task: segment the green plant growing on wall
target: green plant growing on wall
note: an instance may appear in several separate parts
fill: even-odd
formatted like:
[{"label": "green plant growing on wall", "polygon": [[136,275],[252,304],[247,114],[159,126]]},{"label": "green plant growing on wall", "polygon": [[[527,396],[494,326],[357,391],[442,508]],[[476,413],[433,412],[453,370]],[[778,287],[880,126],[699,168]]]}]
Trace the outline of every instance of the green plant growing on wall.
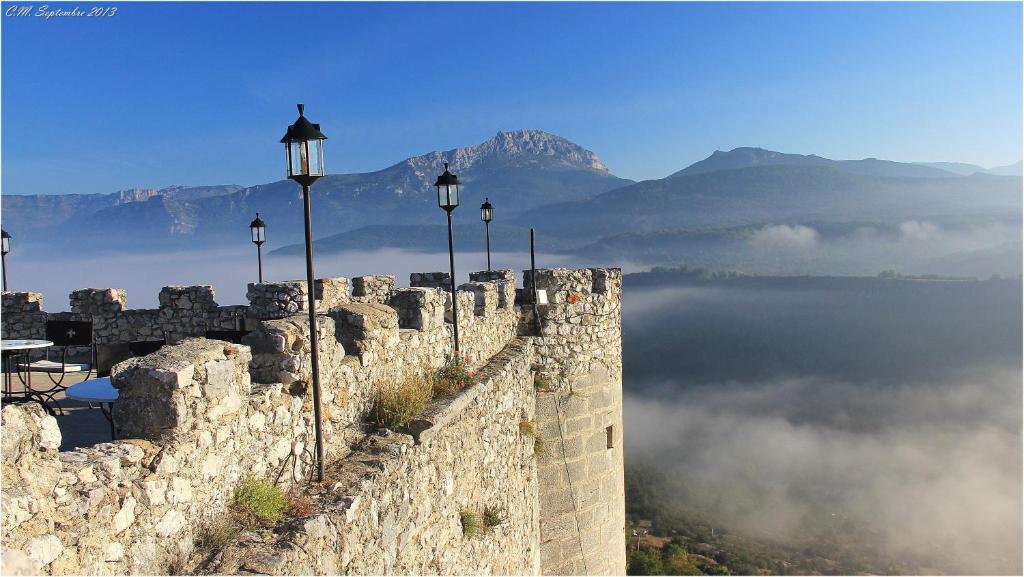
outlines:
[{"label": "green plant growing on wall", "polygon": [[534,437],[536,433],[534,424],[532,421],[524,420],[519,423],[519,428],[521,433],[526,436],[530,437]]},{"label": "green plant growing on wall", "polygon": [[392,429],[399,429],[406,426],[413,419],[422,414],[430,402],[433,395],[432,384],[427,378],[420,377],[410,377],[398,383],[389,383],[379,388],[375,393],[369,413],[369,419],[378,425]]},{"label": "green plant growing on wall", "polygon": [[247,478],[237,487],[232,500],[232,507],[237,514],[238,520],[249,526],[266,525],[271,525],[280,521],[288,505],[288,501],[281,489],[269,481],[261,479]]},{"label": "green plant growing on wall", "polygon": [[433,375],[432,382],[434,393],[440,395],[453,395],[470,386],[475,383],[475,374],[468,367],[467,359],[462,356],[454,356],[448,360],[446,364]]},{"label": "green plant growing on wall", "polygon": [[234,515],[229,511],[208,522],[200,531],[196,543],[196,548],[201,552],[207,554],[224,549],[235,542],[240,532],[240,527]]},{"label": "green plant growing on wall", "polygon": [[499,526],[505,522],[505,517],[504,512],[501,508],[486,506],[482,516],[483,523],[486,528],[489,529]]},{"label": "green plant growing on wall", "polygon": [[519,423],[520,432],[525,436],[533,439],[534,443],[534,455],[538,457],[542,456],[544,452],[544,441],[537,432],[534,422],[526,420],[524,420]]},{"label": "green plant growing on wall", "polygon": [[552,391],[551,385],[549,381],[543,376],[538,373],[534,373],[534,386],[537,391],[544,392],[548,392]]},{"label": "green plant growing on wall", "polygon": [[460,512],[460,518],[463,530],[464,537],[472,539],[480,536],[484,528],[484,522],[482,516],[478,513],[471,510],[465,509]]}]

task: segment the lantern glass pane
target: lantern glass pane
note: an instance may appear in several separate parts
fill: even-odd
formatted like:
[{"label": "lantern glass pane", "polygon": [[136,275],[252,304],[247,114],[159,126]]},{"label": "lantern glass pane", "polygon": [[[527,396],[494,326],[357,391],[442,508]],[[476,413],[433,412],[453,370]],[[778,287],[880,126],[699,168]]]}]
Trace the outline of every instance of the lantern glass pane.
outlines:
[{"label": "lantern glass pane", "polygon": [[481,219],[486,222],[492,220],[492,209],[486,208],[481,209]]},{"label": "lantern glass pane", "polygon": [[444,185],[437,185],[438,199],[438,205],[443,208],[448,205],[447,200],[447,191],[448,187]]},{"label": "lantern glass pane", "polygon": [[302,160],[304,156],[302,152],[304,142],[298,141],[300,142],[288,142],[288,175],[291,176],[305,174],[305,172],[302,168],[303,164]]},{"label": "lantern glass pane", "polygon": [[2,240],[2,252],[3,254],[7,254],[10,250],[10,243],[9,245],[10,238],[8,237],[3,237]]},{"label": "lantern glass pane", "polygon": [[326,173],[324,172],[323,151],[323,141],[318,139],[307,141],[309,161],[309,170],[307,174],[314,176],[322,176]]},{"label": "lantern glass pane", "polygon": [[251,227],[252,238],[252,242],[256,243],[259,242],[263,242],[265,239],[265,227],[256,226],[258,227]]}]

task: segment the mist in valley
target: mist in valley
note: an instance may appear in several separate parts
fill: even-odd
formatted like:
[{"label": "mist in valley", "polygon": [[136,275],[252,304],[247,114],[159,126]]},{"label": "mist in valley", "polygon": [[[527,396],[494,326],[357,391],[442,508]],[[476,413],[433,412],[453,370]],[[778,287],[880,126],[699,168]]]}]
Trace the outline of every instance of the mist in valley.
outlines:
[{"label": "mist in valley", "polygon": [[625,419],[627,451],[627,508],[633,516],[651,515],[666,533],[676,519],[699,519],[728,538],[730,534],[780,545],[807,556],[842,558],[840,565],[821,565],[824,571],[1005,574],[1021,572],[1021,281],[939,282],[876,279],[740,279],[736,281],[696,282],[627,276],[624,294]]},{"label": "mist in valley", "polygon": [[[247,284],[257,280],[257,257],[254,245],[239,249],[205,250],[138,254],[123,252],[73,258],[50,254],[38,259],[32,255],[9,255],[9,282],[12,290],[42,291],[46,310],[56,312],[69,308],[68,295],[72,290],[86,287],[126,289],[129,308],[156,308],[160,288],[171,285],[213,285],[219,305],[247,304]],[[395,274],[397,286],[408,286],[410,272],[448,271],[448,253],[409,252],[401,249],[383,248],[375,250],[348,251],[313,255],[316,278],[381,274]],[[305,279],[305,255],[270,256],[265,249],[263,260],[265,282]],[[520,279],[522,270],[530,267],[529,252],[492,252],[492,268],[512,268]],[[487,269],[486,253],[459,252],[456,261],[456,273],[461,282],[467,282],[469,272]],[[538,253],[537,267],[571,266],[572,258],[556,254]]]}]

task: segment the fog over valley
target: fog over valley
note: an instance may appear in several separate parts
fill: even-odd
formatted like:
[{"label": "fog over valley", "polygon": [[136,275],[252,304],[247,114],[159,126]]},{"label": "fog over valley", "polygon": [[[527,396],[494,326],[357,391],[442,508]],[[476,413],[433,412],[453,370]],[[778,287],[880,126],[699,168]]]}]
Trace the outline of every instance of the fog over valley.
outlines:
[{"label": "fog over valley", "polygon": [[667,274],[626,276],[624,295],[625,414],[628,508],[635,519],[652,517],[658,530],[683,532],[683,525],[717,527],[717,537],[695,536],[734,561],[757,550],[742,539],[782,547],[770,555],[793,564],[775,571],[876,572],[1012,574],[1021,572],[1021,281],[961,282],[876,279],[742,279],[703,282]]}]

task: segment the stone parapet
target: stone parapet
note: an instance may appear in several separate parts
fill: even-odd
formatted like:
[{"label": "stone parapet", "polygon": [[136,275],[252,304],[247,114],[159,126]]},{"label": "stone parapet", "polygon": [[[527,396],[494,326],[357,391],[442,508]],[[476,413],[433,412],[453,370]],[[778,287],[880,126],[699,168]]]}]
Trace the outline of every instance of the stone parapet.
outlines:
[{"label": "stone parapet", "polygon": [[395,288],[395,275],[370,275],[366,276],[353,277],[352,282],[352,293],[351,298],[352,302],[378,304],[387,304],[390,294]]},{"label": "stone parapet", "polygon": [[[169,287],[161,292],[160,309],[104,312],[103,305],[124,302],[123,291],[94,304],[92,291],[74,314],[93,319],[98,341],[168,340],[171,344],[155,353],[117,364],[111,378],[121,393],[112,413],[122,441],[61,453],[54,421],[32,405],[4,406],[2,536],[5,558],[43,574],[138,574],[177,571],[283,574],[393,574],[397,573],[524,574],[621,573],[625,571],[621,431],[621,273],[616,269],[538,270],[537,286],[548,291],[550,304],[538,307],[539,335],[516,336],[534,307],[515,307],[515,278],[508,272],[476,273],[456,291],[461,353],[478,379],[475,386],[435,401],[407,430],[391,431],[368,426],[365,417],[380,387],[431,374],[447,363],[453,351],[450,292],[437,286],[395,289],[389,277],[359,277],[359,297],[349,297],[344,278],[320,283],[316,322],[328,484],[318,488],[315,514],[247,539],[239,555],[197,556],[196,541],[222,513],[241,479],[251,476],[275,480],[285,487],[307,482],[313,468],[312,373],[305,282],[250,285],[251,306],[218,307],[212,287]],[[462,535],[461,511],[498,511],[501,522],[475,540]],[[7,306],[46,318],[40,299],[4,295],[4,330],[11,326]],[[195,337],[210,329],[237,330],[241,324],[252,330],[238,345]],[[449,287],[451,279],[439,272],[417,282]],[[536,431],[548,447],[538,459],[529,431]],[[534,372],[547,384],[535,390]]]},{"label": "stone parapet", "polygon": [[73,290],[69,296],[71,312],[90,315],[106,315],[123,311],[127,309],[127,297],[125,289],[109,288],[86,288]]},{"label": "stone parapet", "polygon": [[419,272],[410,274],[410,287],[439,288],[450,291],[452,286],[450,273],[444,272]]},{"label": "stone parapet", "polygon": [[2,310],[0,310],[0,319],[2,319],[2,339],[41,339],[45,337],[45,324],[47,316],[43,309],[43,295],[38,292],[25,292],[3,291],[2,296]]}]

